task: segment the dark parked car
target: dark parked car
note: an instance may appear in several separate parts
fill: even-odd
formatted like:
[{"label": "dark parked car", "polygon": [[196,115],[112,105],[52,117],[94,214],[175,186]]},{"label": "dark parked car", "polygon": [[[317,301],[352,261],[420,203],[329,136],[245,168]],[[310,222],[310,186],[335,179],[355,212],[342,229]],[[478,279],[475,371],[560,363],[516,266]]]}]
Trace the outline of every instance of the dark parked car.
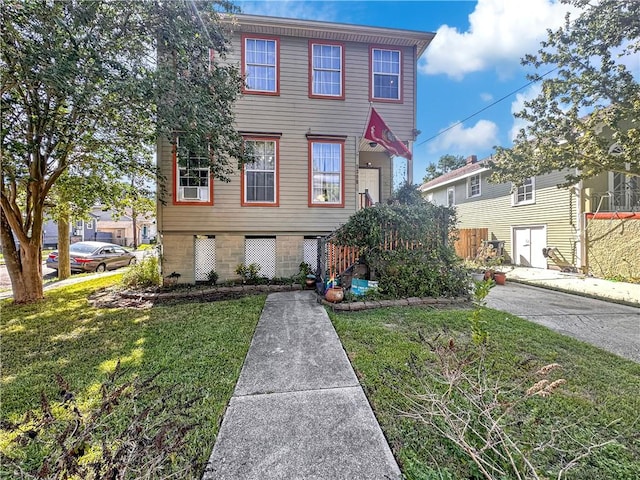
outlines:
[{"label": "dark parked car", "polygon": [[[115,244],[100,242],[86,241],[84,242],[78,242],[70,245],[70,249],[71,271],[82,272],[102,272],[108,269],[115,269],[124,266],[135,264],[136,258],[134,254]],[[52,269],[58,270],[58,250],[51,252],[46,261],[46,265]]]}]

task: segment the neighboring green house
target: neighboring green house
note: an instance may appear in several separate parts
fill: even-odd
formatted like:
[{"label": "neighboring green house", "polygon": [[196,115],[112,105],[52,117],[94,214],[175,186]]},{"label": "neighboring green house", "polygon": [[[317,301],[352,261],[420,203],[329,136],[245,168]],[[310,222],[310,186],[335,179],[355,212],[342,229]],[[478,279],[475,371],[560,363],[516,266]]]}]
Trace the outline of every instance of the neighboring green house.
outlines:
[{"label": "neighboring green house", "polygon": [[[418,59],[434,37],[433,33],[333,23],[237,14],[232,25],[231,52],[225,60],[238,65],[246,79],[243,94],[235,106],[237,128],[254,147],[256,160],[232,176],[229,183],[214,181],[207,166],[186,169],[177,163],[173,145],[164,139],[158,140],[157,155],[161,173],[168,181],[167,195],[158,202],[158,235],[163,248],[162,267],[164,275],[175,272],[184,283],[206,280],[209,272],[214,269],[222,280],[237,277],[234,272],[237,264],[257,263],[261,266],[260,275],[282,277],[296,274],[302,261],[316,265],[318,239],[339,227],[357,210],[373,203],[384,201],[392,195],[394,158],[382,144],[396,141],[383,129],[375,132],[381,139],[377,142],[363,138],[372,105],[409,151],[416,135],[416,69]],[[196,163],[201,159],[191,156],[189,161]]]},{"label": "neighboring green house", "polygon": [[626,278],[640,277],[640,212],[640,177],[618,173],[603,174],[567,188],[557,186],[564,182],[566,172],[560,171],[527,179],[524,185],[494,184],[487,181],[490,176],[489,159],[478,161],[475,156],[470,156],[466,165],[424,184],[419,187],[424,197],[435,204],[456,206],[460,230],[487,228],[487,240],[503,246],[505,260],[516,265],[544,268],[574,269],[601,276],[613,276],[617,273]]}]

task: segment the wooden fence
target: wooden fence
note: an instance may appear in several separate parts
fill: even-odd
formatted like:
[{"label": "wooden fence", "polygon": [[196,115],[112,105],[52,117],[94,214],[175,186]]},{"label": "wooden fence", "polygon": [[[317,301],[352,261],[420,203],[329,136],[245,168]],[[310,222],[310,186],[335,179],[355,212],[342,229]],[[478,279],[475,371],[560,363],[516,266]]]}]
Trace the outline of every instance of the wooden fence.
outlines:
[{"label": "wooden fence", "polygon": [[467,259],[471,259],[475,258],[479,248],[481,247],[484,241],[488,240],[488,228],[470,228],[466,229],[462,229],[458,230],[459,239],[455,242],[454,246],[456,253],[460,258]]}]

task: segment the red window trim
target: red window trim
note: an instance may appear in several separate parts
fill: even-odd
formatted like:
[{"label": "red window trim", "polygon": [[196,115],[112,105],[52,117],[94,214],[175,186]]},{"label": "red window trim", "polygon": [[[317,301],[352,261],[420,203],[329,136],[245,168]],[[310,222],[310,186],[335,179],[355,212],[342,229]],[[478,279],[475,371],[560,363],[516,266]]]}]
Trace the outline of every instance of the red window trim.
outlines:
[{"label": "red window trim", "polygon": [[279,137],[272,136],[266,136],[243,136],[244,141],[270,141],[275,142],[275,202],[271,203],[259,202],[247,202],[245,199],[245,169],[243,164],[241,171],[241,206],[246,207],[279,207],[279,194],[280,184],[279,175],[280,171],[279,166]]},{"label": "red window trim", "polygon": [[[308,45],[308,77],[309,81],[308,88],[308,98],[336,100],[345,100],[345,44],[341,42],[334,42],[319,40],[309,40]],[[341,94],[340,96],[316,94],[313,93],[313,45],[320,45],[341,46]]]},{"label": "red window trim", "polygon": [[[404,88],[403,53],[401,49],[392,47],[388,45],[369,45],[369,82],[370,86],[369,91],[369,102],[386,103],[391,103],[400,104],[404,103]],[[374,97],[373,64],[373,50],[375,49],[392,51],[396,51],[400,53],[399,61],[400,65],[399,99],[387,99]]]},{"label": "red window trim", "polygon": [[214,179],[211,173],[211,168],[209,168],[209,200],[205,202],[203,201],[189,201],[179,200],[178,191],[179,171],[177,161],[177,136],[173,144],[172,151],[173,173],[173,205],[188,206],[188,205],[199,206],[214,206],[214,189],[213,187]]},{"label": "red window trim", "polygon": [[269,91],[255,90],[248,89],[243,79],[242,92],[244,94],[256,95],[279,96],[280,94],[280,38],[276,36],[272,36],[248,34],[243,34],[241,37],[241,69],[242,79],[246,78],[246,68],[245,59],[246,41],[247,39],[268,40],[273,40],[276,44],[276,90],[273,92]]},{"label": "red window trim", "polygon": [[[313,208],[344,208],[345,204],[345,141],[343,138],[337,139],[333,136],[324,137],[315,135],[312,137],[308,137],[308,207]],[[313,179],[313,169],[312,146],[313,143],[333,143],[341,145],[341,203],[314,203],[312,197],[313,187],[312,183]]]}]

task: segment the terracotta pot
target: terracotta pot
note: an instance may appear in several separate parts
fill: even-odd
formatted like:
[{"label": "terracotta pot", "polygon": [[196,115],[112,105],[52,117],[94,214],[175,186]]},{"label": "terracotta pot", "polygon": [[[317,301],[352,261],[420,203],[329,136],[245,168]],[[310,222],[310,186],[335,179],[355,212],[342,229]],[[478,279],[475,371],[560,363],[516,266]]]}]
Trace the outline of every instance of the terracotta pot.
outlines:
[{"label": "terracotta pot", "polygon": [[344,292],[342,288],[340,287],[330,287],[325,293],[325,299],[328,301],[332,303],[337,303],[342,301],[344,297]]},{"label": "terracotta pot", "polygon": [[497,285],[505,285],[506,281],[506,273],[502,272],[494,272],[494,279]]}]

